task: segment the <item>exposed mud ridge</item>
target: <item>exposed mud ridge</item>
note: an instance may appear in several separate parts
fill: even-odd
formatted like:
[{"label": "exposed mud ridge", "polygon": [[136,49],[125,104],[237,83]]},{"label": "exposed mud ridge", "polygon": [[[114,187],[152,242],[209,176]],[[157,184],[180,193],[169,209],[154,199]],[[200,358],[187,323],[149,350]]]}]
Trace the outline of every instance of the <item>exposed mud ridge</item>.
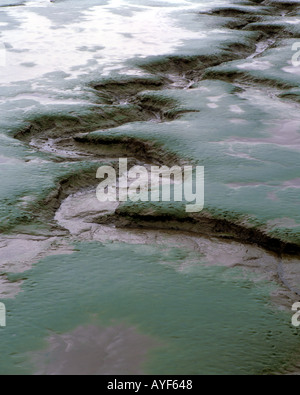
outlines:
[{"label": "exposed mud ridge", "polygon": [[[271,48],[277,47],[281,40],[289,38],[299,38],[300,34],[299,30],[293,28],[290,24],[280,21],[281,17],[288,16],[299,15],[300,5],[299,1],[257,1],[241,5],[237,5],[229,7],[220,7],[208,12],[202,13],[205,14],[222,17],[223,22],[221,22],[223,27],[235,30],[253,31],[259,34],[256,44],[258,48],[261,43],[264,49],[249,57],[258,57],[266,51]],[[236,71],[214,69],[212,65],[211,70],[208,66],[202,76],[202,80],[209,79],[214,79],[223,80],[227,82],[258,86],[258,87],[265,86],[282,90],[298,87],[298,85],[281,81],[275,78],[260,78],[242,70]],[[299,102],[299,96],[290,94],[278,94],[279,97]]]},{"label": "exposed mud ridge", "polygon": [[[299,38],[300,34],[297,30],[293,31],[290,24],[288,28],[286,23],[273,19],[274,15],[282,17],[288,15],[292,12],[300,9],[300,3],[292,1],[283,2],[283,1],[262,1],[254,2],[266,6],[257,15],[255,6],[253,5],[254,10],[249,9],[249,7],[239,7],[241,6],[218,8],[208,14],[220,16],[224,18],[223,26],[235,30],[239,30],[252,31],[260,34],[260,42],[257,42],[257,47],[263,43],[263,50],[249,57],[259,57],[268,49],[276,47],[282,39],[293,38]],[[286,90],[299,87],[296,83],[281,81],[279,79],[268,77],[261,77],[255,76],[245,70],[224,70],[212,67],[206,69],[201,79],[212,79],[221,80],[246,86],[254,86],[258,87],[265,86],[281,90]],[[279,98],[288,99],[299,103],[299,96],[288,93],[277,94]],[[261,21],[260,19],[266,15],[270,17],[270,21]],[[228,17],[235,19],[228,21]]]},{"label": "exposed mud ridge", "polygon": [[[182,114],[193,110],[183,110],[176,108],[178,103],[173,99],[146,94],[142,94],[142,91],[157,91],[163,89],[181,89],[192,88],[193,84],[205,78],[218,78],[207,71],[210,67],[214,67],[233,60],[242,59],[256,51],[256,42],[244,44],[239,42],[235,44],[228,44],[221,54],[213,56],[167,57],[141,64],[141,68],[157,76],[157,79],[151,78],[134,78],[121,81],[106,81],[93,85],[97,96],[96,102],[86,115],[43,115],[27,120],[28,126],[16,132],[14,137],[42,150],[54,152],[58,146],[69,148],[73,143],[73,139],[77,134],[90,132],[102,129],[110,129],[131,122],[139,122],[152,121],[161,122],[174,120]],[[49,140],[57,140],[55,150],[50,147]]]},{"label": "exposed mud ridge", "polygon": [[61,203],[66,197],[75,192],[82,189],[87,188],[93,185],[96,185],[95,174],[96,168],[89,170],[80,172],[68,177],[63,178],[58,182],[57,187],[47,198],[41,202],[40,206],[40,210],[37,214],[37,218],[43,221],[43,220],[52,221],[55,213],[59,208]]},{"label": "exposed mud ridge", "polygon": [[123,136],[108,136],[94,137],[87,135],[84,135],[73,138],[77,142],[82,143],[85,150],[91,147],[104,149],[108,146],[112,146],[116,148],[116,157],[119,158],[121,153],[123,155],[122,147],[126,147],[126,156],[133,157],[144,163],[149,163],[161,165],[167,165],[171,166],[176,165],[182,165],[191,163],[178,157],[175,153],[162,150],[160,146],[152,141],[139,139],[133,137]]},{"label": "exposed mud ridge", "polygon": [[291,92],[285,92],[280,94],[279,93],[278,97],[281,98],[288,100],[290,100],[296,102],[300,104],[300,91],[298,94]]},{"label": "exposed mud ridge", "polygon": [[[190,111],[176,108],[177,104],[175,100],[161,96],[152,96],[147,94],[141,95],[130,95],[133,84],[131,82],[125,85],[128,89],[124,88],[124,96],[122,93],[114,97],[120,104],[99,106],[91,108],[86,114],[80,115],[51,115],[41,116],[31,120],[29,126],[21,130],[17,131],[14,137],[25,142],[42,151],[53,153],[59,158],[67,158],[70,160],[81,160],[88,157],[90,159],[118,155],[106,150],[102,151],[91,146],[83,145],[84,139],[82,135],[98,130],[111,129],[124,124],[132,122],[164,122],[173,120],[181,116],[180,115]],[[138,149],[142,147],[136,147],[135,152],[139,158],[139,154]],[[108,85],[111,91],[112,85]],[[101,99],[104,98],[101,91]],[[126,95],[126,103],[123,102]],[[116,151],[114,146],[112,151]]]},{"label": "exposed mud ridge", "polygon": [[115,104],[119,104],[123,102],[131,102],[136,100],[135,98],[138,93],[147,90],[160,90],[166,87],[172,81],[162,78],[144,78],[140,78],[124,79],[119,81],[111,80],[104,81],[91,87],[98,91],[97,92],[99,97],[103,103],[111,105]]},{"label": "exposed mud ridge", "polygon": [[25,3],[23,2],[21,2],[17,4],[10,4],[0,5],[0,8],[15,7],[21,6],[25,6]]},{"label": "exposed mud ridge", "polygon": [[245,16],[246,17],[229,18],[225,18],[229,20],[226,23],[225,21],[223,27],[234,30],[242,29],[249,25],[249,24],[254,22],[258,22],[262,19],[260,17],[256,16],[247,17]]},{"label": "exposed mud ridge", "polygon": [[[221,80],[232,83],[238,83],[245,86],[266,86],[272,88],[283,90],[292,89],[298,86],[284,81],[280,81],[274,77],[275,78],[267,78],[250,75],[246,71],[240,70],[226,70],[212,69],[206,71],[202,79],[212,79]],[[288,98],[293,101],[296,97],[296,95],[285,96],[284,94],[279,94],[278,97],[284,98]]]},{"label": "exposed mud ridge", "polygon": [[299,10],[299,1],[275,1],[269,0],[257,1],[253,0],[244,4],[243,3],[230,6],[217,7],[210,11],[201,13],[214,16],[226,17],[231,18],[238,18],[246,20],[253,22],[259,20],[263,17],[268,16],[293,16],[295,11]]},{"label": "exposed mud ridge", "polygon": [[[77,134],[90,132],[102,129],[110,129],[131,122],[139,122],[152,121],[161,122],[174,120],[184,113],[195,110],[182,110],[177,108],[178,104],[175,100],[161,96],[146,94],[141,91],[157,91],[163,89],[184,89],[191,88],[193,84],[201,79],[206,69],[232,60],[241,59],[255,51],[256,47],[255,43],[240,43],[228,44],[221,54],[214,56],[169,57],[147,62],[147,64],[140,64],[141,68],[156,76],[146,78],[129,78],[118,81],[107,80],[93,85],[96,95],[96,102],[86,115],[43,115],[27,121],[29,125],[23,129],[16,132],[14,137],[44,151],[55,153],[59,146],[62,150],[69,149],[74,143],[74,138]],[[54,144],[56,148],[50,146]]]},{"label": "exposed mud ridge", "polygon": [[212,16],[224,17],[224,27],[231,29],[239,29],[243,28],[249,24],[249,23],[261,21],[262,19],[262,15],[268,14],[267,11],[261,13],[256,9],[250,9],[250,7],[235,6],[229,7],[224,6],[207,12],[200,13],[200,15],[206,14]]},{"label": "exposed mud ridge", "polygon": [[290,13],[298,9],[299,7],[299,1],[297,0],[272,0],[265,0],[260,3],[268,6],[272,6],[275,9],[277,9],[281,11],[281,16],[283,11],[285,16],[287,14],[285,13]]},{"label": "exposed mud ridge", "polygon": [[206,14],[214,16],[230,17],[237,18],[245,17],[246,18],[255,18],[253,19],[259,18],[259,13],[257,9],[253,10],[249,10],[249,8],[244,8],[240,7],[236,6],[238,7],[227,7],[217,8],[211,11],[202,14]]},{"label": "exposed mud ridge", "polygon": [[[153,74],[158,74],[167,78],[171,75],[176,75],[183,80],[192,88],[193,84],[203,80],[214,79],[223,80],[228,82],[255,86],[259,88],[265,86],[281,90],[285,90],[299,87],[296,83],[281,81],[275,78],[264,77],[260,77],[252,75],[245,70],[219,70],[218,66],[240,59],[259,57],[266,51],[277,46],[281,39],[292,38],[300,38],[300,33],[288,30],[284,24],[263,22],[252,23],[254,18],[260,18],[251,16],[244,19],[238,18],[224,22],[223,26],[235,30],[244,30],[252,31],[256,34],[249,43],[245,43],[227,44],[222,53],[214,56],[209,56],[203,55],[186,58],[182,57],[165,57],[146,64],[141,64],[140,67]],[[278,94],[278,97],[288,99],[292,101],[299,102],[299,97],[294,94]],[[261,45],[262,49],[258,50]],[[299,2],[297,5],[300,8]]]},{"label": "exposed mud ridge", "polygon": [[157,120],[159,121],[175,119],[182,112],[174,110],[175,101],[168,99],[151,97],[145,97],[141,98],[135,97],[134,101],[123,104],[97,107],[92,108],[86,115],[44,115],[28,121],[30,125],[24,129],[16,133],[14,137],[26,142],[31,142],[36,135],[41,140],[51,139],[66,137],[72,138],[77,133],[91,132],[100,129],[107,129],[116,127],[129,122]]},{"label": "exposed mud ridge", "polygon": [[[203,212],[199,214],[187,214],[182,218],[177,218],[173,215],[166,214],[162,215],[148,209],[138,212],[130,212],[121,206],[110,215],[104,216],[102,215],[95,219],[95,223],[112,225],[122,228],[131,228],[158,229],[184,231],[227,240],[233,240],[249,244],[254,244],[279,255],[283,254],[300,255],[300,246],[292,243],[288,243],[267,234],[259,228],[249,227],[244,223],[240,224],[227,219],[213,218],[209,213]],[[100,150],[105,150],[106,145],[115,146],[116,159],[121,156],[118,152],[118,147],[126,146],[126,154],[129,167],[146,163],[171,166],[175,164],[182,166],[187,163],[173,154],[162,151],[155,143],[126,137],[104,137],[94,139],[88,136],[82,136],[75,139],[94,148],[99,146]],[[65,198],[74,193],[92,187],[96,188],[95,172],[100,163],[96,161],[94,169],[67,177],[59,182],[57,188],[41,205],[41,212],[36,216],[43,220],[52,221],[55,213]],[[105,160],[118,171],[118,163],[115,158]]]},{"label": "exposed mud ridge", "polygon": [[[117,81],[109,79],[92,85],[97,97],[93,106],[87,115],[56,115],[40,116],[28,121],[29,126],[20,131],[16,131],[15,137],[38,148],[54,152],[59,145],[70,147],[74,142],[67,142],[65,138],[71,140],[79,133],[86,133],[101,129],[110,129],[131,122],[155,121],[160,122],[173,120],[189,110],[184,111],[176,109],[177,103],[173,100],[162,97],[140,94],[146,91],[158,91],[164,89],[183,89],[192,88],[195,83],[205,79],[217,79],[240,83],[266,85],[280,89],[294,89],[295,85],[275,80],[249,76],[245,71],[226,71],[213,69],[215,67],[236,60],[243,59],[252,55],[259,56],[262,52],[257,53],[257,45],[264,44],[263,52],[267,49],[276,45],[276,40],[287,37],[291,33],[287,31],[282,24],[262,22],[252,23],[263,15],[272,14],[278,15],[278,9],[288,11],[299,8],[299,2],[256,1],[244,6],[234,6],[214,9],[208,14],[230,17],[237,19],[242,18],[245,22],[244,30],[251,30],[255,33],[250,41],[226,44],[216,55],[176,56],[160,57],[140,63],[139,67],[151,75],[144,77],[123,78]],[[54,150],[44,142],[50,139],[57,139]],[[297,101],[297,97],[290,95],[289,99]],[[241,27],[233,26],[233,30]]]},{"label": "exposed mud ridge", "polygon": [[246,30],[255,31],[260,31],[270,38],[271,37],[276,37],[277,39],[286,38],[298,38],[300,37],[300,33],[296,31],[294,32],[288,29],[286,25],[282,23],[278,22],[256,22],[254,23],[250,23],[242,29]]},{"label": "exposed mud ridge", "polygon": [[[224,45],[221,52],[215,55],[205,55],[189,56],[185,57],[181,56],[176,56],[162,57],[146,63],[141,63],[139,66],[146,71],[153,74],[162,76],[167,79],[171,79],[175,77],[175,81],[169,86],[172,88],[176,87],[189,88],[195,83],[201,80],[207,68],[221,65],[221,64],[235,60],[242,59],[253,53],[256,49],[256,43],[262,36],[259,32],[256,38],[253,42],[242,43],[244,42],[231,43]],[[180,79],[181,83],[177,80]]]}]

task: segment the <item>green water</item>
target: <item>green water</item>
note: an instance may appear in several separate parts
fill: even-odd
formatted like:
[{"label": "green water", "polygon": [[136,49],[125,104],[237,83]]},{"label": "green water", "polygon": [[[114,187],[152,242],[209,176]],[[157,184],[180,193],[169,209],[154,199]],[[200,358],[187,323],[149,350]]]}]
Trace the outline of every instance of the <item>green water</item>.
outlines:
[{"label": "green water", "polygon": [[[2,374],[33,374],[36,368],[32,365],[29,352],[45,349],[50,334],[64,334],[84,325],[94,324],[103,327],[120,324],[136,328],[138,332],[151,337],[159,345],[149,350],[142,372],[156,374],[251,374],[275,371],[287,365],[290,358],[294,356],[300,344],[297,330],[290,325],[290,315],[269,307],[269,294],[275,286],[261,282],[255,283],[249,278],[243,278],[238,270],[205,266],[200,257],[195,262],[195,255],[181,249],[146,246],[133,246],[122,244],[78,243],[74,254],[48,257],[35,265],[33,269],[21,275],[12,275],[11,279],[25,278],[21,293],[13,300],[7,300],[6,305],[8,312],[7,327],[0,330],[0,370]],[[184,270],[180,269],[185,261]]]}]

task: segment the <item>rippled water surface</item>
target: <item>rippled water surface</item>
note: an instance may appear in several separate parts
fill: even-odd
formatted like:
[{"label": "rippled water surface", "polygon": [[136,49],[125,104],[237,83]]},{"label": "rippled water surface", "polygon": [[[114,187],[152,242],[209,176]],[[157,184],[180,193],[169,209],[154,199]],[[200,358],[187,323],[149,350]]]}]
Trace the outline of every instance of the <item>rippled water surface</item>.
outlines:
[{"label": "rippled water surface", "polygon": [[[271,289],[267,284],[254,284],[250,279],[244,278],[239,271],[217,267],[206,267],[189,252],[178,248],[171,249],[113,244],[102,246],[94,243],[76,244],[76,251],[72,255],[47,258],[38,264],[31,272],[27,272],[22,293],[9,303],[8,327],[1,334],[6,340],[1,346],[1,372],[12,372],[66,373],[70,363],[74,364],[72,372],[80,370],[82,356],[87,365],[85,369],[97,373],[134,373],[139,372],[161,374],[231,374],[268,373],[274,369],[280,369],[297,351],[296,330],[287,325],[288,314],[279,312],[268,307],[268,296]],[[85,346],[90,344],[88,356],[84,354]],[[18,350],[17,354],[12,355],[11,350]]]}]

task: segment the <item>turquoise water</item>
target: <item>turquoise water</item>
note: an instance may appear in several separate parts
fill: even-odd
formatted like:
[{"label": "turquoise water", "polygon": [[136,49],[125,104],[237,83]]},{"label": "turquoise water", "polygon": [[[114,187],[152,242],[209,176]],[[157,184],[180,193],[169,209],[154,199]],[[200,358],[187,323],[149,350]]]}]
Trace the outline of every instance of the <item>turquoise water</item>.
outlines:
[{"label": "turquoise water", "polygon": [[[192,254],[180,248],[169,249],[147,246],[132,246],[121,244],[77,243],[73,254],[49,257],[38,263],[32,270],[13,278],[26,278],[22,287],[22,291],[15,300],[7,301],[8,317],[8,326],[0,331],[1,340],[0,367],[1,373],[16,374],[31,374],[38,368],[30,364],[31,358],[29,352],[47,349],[47,338],[54,333],[62,335],[84,325],[95,325],[101,327],[109,327],[121,324],[136,328],[138,333],[151,337],[156,345],[150,349],[143,364],[143,372],[157,374],[244,374],[267,373],[282,369],[295,354],[299,346],[299,337],[296,329],[291,327],[289,314],[280,312],[269,306],[269,293],[276,286],[264,283],[254,283],[251,278],[243,277],[240,272],[220,267],[206,267],[201,260],[188,264]],[[188,263],[183,271],[178,270],[184,261]]]}]

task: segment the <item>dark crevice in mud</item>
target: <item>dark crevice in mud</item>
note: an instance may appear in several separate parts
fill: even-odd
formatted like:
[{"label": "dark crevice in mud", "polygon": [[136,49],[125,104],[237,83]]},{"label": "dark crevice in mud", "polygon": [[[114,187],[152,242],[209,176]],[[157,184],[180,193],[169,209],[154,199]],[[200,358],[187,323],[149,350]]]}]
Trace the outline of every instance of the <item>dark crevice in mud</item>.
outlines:
[{"label": "dark crevice in mud", "polygon": [[285,0],[279,1],[281,0],[266,0],[261,3],[274,8],[272,9],[276,9],[281,11],[290,13],[299,9],[300,5],[298,0],[293,1],[287,0],[283,1]]},{"label": "dark crevice in mud", "polygon": [[220,80],[232,83],[239,83],[245,86],[266,86],[277,89],[284,90],[291,89],[296,87],[296,85],[284,81],[280,81],[274,78],[275,79],[260,77],[256,76],[247,74],[247,72],[235,70],[224,70],[210,69],[212,70],[207,70],[202,79],[211,79]]},{"label": "dark crevice in mud", "polygon": [[208,14],[208,15],[225,17],[242,18],[259,18],[259,13],[257,13],[257,10],[253,10],[253,12],[249,11],[249,9],[244,9],[236,7],[226,7],[222,8],[218,8],[208,12],[202,14]]},{"label": "dark crevice in mud", "polygon": [[285,92],[278,95],[279,98],[287,100],[292,100],[290,101],[296,102],[300,104],[300,91],[298,94],[291,92]]},{"label": "dark crevice in mud", "polygon": [[230,19],[228,22],[224,23],[224,27],[230,29],[234,30],[241,29],[245,28],[249,23],[260,21],[260,18],[258,17],[251,17],[247,18],[242,18]]},{"label": "dark crevice in mud", "polygon": [[228,54],[221,55],[213,55],[183,56],[176,56],[162,57],[146,63],[145,64],[141,63],[139,66],[146,71],[155,74],[163,75],[167,76],[172,75],[184,76],[187,73],[193,71],[203,71],[205,68],[217,65],[227,61],[232,60],[232,55]]},{"label": "dark crevice in mud", "polygon": [[300,246],[292,243],[287,243],[275,238],[271,237],[260,230],[255,228],[248,228],[243,225],[236,224],[225,219],[213,218],[208,215],[193,215],[183,218],[176,218],[172,215],[159,215],[151,214],[151,215],[135,213],[129,213],[121,208],[116,210],[115,215],[104,217],[99,217],[96,223],[113,223],[116,227],[129,228],[160,229],[169,230],[173,230],[189,232],[211,237],[216,237],[224,240],[232,240],[244,243],[257,245],[269,251],[275,252],[280,255],[285,254],[295,255],[300,253]]},{"label": "dark crevice in mud", "polygon": [[223,26],[226,28],[235,30],[236,29],[242,29],[250,23],[257,22],[261,21],[265,13],[261,15],[256,9],[252,11],[249,10],[249,7],[246,9],[238,7],[223,7],[221,8],[217,8],[207,12],[200,13],[200,15],[206,14],[212,16],[216,16],[224,18]]},{"label": "dark crevice in mud", "polygon": [[183,114],[191,112],[199,112],[195,110],[181,110],[176,108],[177,102],[169,98],[163,97],[155,97],[155,98],[151,95],[144,95],[138,99],[138,104],[142,107],[144,111],[148,112],[149,114],[153,114],[157,120],[161,122],[174,120],[178,118]]},{"label": "dark crevice in mud", "polygon": [[243,29],[244,30],[255,31],[260,31],[268,38],[276,38],[276,40],[282,39],[293,38],[298,38],[300,37],[300,33],[296,31],[296,32],[289,30],[285,24],[280,22],[276,23],[266,22],[258,22],[254,23],[251,23],[246,25]]},{"label": "dark crevice in mud", "polygon": [[13,7],[25,6],[27,4],[23,2],[24,3],[12,4],[0,5],[0,8],[4,8]]},{"label": "dark crevice in mud", "polygon": [[56,211],[60,206],[61,202],[70,195],[80,190],[96,185],[95,174],[96,168],[89,170],[80,172],[64,178],[60,180],[57,184],[57,188],[51,192],[51,194],[44,200],[40,203],[41,207],[41,212],[37,214],[37,218],[42,220],[47,218],[48,221],[53,219],[54,215]]},{"label": "dark crevice in mud", "polygon": [[[144,140],[126,136],[100,136],[94,137],[87,135],[74,137],[74,140],[79,143],[83,144],[87,150],[91,147],[104,151],[107,146],[116,148],[116,157],[120,158],[120,155],[125,155],[125,157],[133,157],[142,162],[163,165],[169,165],[169,166],[186,164],[191,162],[184,161],[183,158],[179,158],[175,153],[163,150],[158,144],[150,140]],[[126,147],[126,151],[124,151],[123,147]]]},{"label": "dark crevice in mud", "polygon": [[[94,169],[79,171],[71,175],[67,176],[57,181],[56,186],[47,197],[36,201],[33,203],[28,205],[22,216],[16,219],[17,222],[11,222],[6,224],[0,223],[0,234],[12,233],[16,229],[18,229],[18,234],[27,234],[26,225],[34,224],[38,226],[37,231],[32,234],[39,234],[40,231],[50,237],[57,234],[57,231],[61,232],[65,235],[67,235],[67,231],[57,226],[54,220],[55,213],[59,208],[63,200],[72,194],[97,184],[95,177],[97,166]],[[49,228],[53,232],[49,234]]]},{"label": "dark crevice in mud", "polygon": [[98,97],[100,98],[103,103],[111,105],[116,104],[123,102],[132,102],[135,98],[138,93],[147,90],[160,90],[166,87],[171,81],[163,78],[133,78],[131,79],[125,79],[118,81],[112,80],[108,80],[98,84],[92,86],[97,92]]}]

